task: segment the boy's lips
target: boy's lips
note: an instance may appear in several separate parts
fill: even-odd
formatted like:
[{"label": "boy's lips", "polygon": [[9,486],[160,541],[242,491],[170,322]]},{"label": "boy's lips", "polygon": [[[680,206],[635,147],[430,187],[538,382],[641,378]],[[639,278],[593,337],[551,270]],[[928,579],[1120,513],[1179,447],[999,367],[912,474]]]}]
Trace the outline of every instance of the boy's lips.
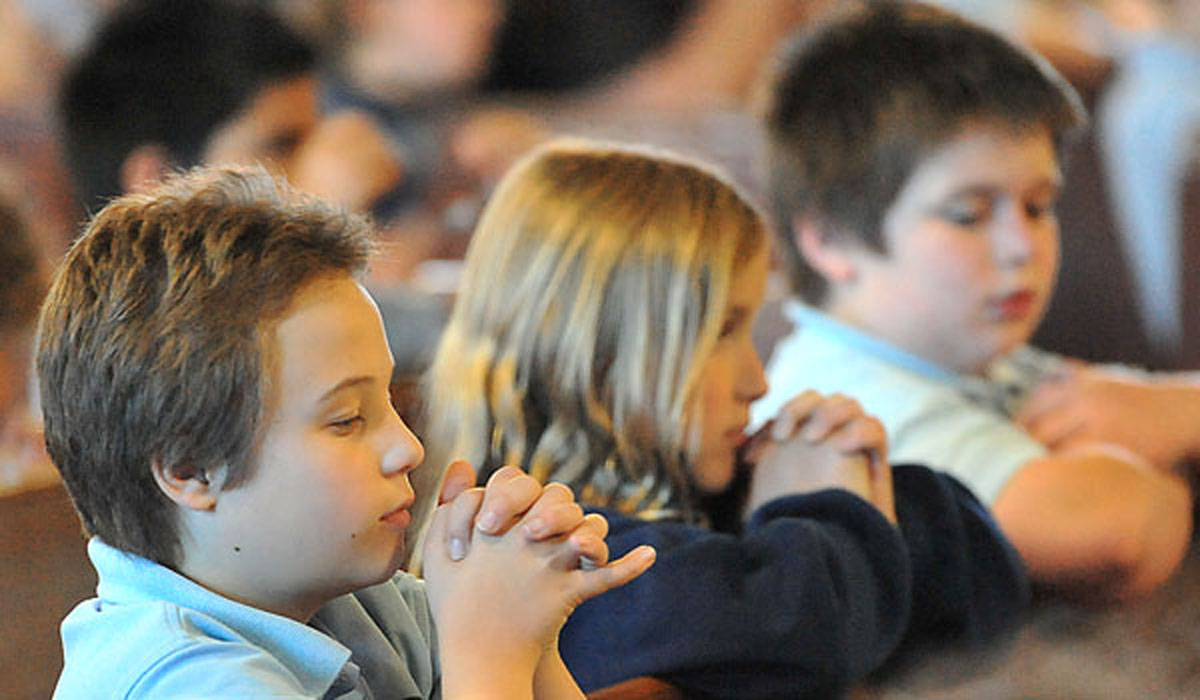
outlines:
[{"label": "boy's lips", "polygon": [[1032,312],[1036,297],[1034,292],[1024,288],[996,298],[990,304],[997,319],[1009,321],[1026,319]]},{"label": "boy's lips", "polygon": [[411,505],[411,501],[399,507],[380,517],[379,520],[398,529],[403,529],[407,528],[411,521],[411,515],[408,509]]}]

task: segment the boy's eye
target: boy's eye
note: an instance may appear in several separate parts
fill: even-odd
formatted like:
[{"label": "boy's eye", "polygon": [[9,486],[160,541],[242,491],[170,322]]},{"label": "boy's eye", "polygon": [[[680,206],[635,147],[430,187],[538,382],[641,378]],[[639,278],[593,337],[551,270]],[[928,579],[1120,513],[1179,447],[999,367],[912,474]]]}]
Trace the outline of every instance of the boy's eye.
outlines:
[{"label": "boy's eye", "polygon": [[1031,218],[1038,219],[1047,217],[1054,214],[1054,203],[1052,202],[1030,202],[1025,205],[1026,215]]},{"label": "boy's eye", "polygon": [[352,433],[365,421],[361,415],[358,415],[333,421],[328,425],[336,434],[343,435],[347,435]]},{"label": "boy's eye", "polygon": [[958,226],[969,227],[977,226],[985,222],[990,214],[989,207],[975,203],[956,203],[943,208],[940,213],[941,217],[947,221]]}]

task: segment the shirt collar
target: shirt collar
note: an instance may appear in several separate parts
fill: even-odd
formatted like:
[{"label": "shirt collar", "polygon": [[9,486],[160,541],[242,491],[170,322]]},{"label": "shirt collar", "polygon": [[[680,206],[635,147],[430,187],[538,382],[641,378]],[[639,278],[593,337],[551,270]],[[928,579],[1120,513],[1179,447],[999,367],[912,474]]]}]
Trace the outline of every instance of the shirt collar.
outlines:
[{"label": "shirt collar", "polygon": [[809,306],[794,300],[785,303],[784,311],[796,325],[834,340],[843,345],[928,379],[949,384],[958,384],[961,376],[953,372],[841,322]]},{"label": "shirt collar", "polygon": [[101,604],[134,604],[154,602],[172,603],[208,616],[229,627],[255,645],[265,649],[289,669],[307,690],[319,698],[333,685],[350,659],[351,651],[328,636],[295,620],[228,599],[205,588],[167,567],[115,548],[94,537],[88,542],[88,554],[98,574],[97,594]]},{"label": "shirt collar", "polygon": [[1063,360],[1057,356],[1037,351],[1027,346],[1019,347],[1011,353],[994,361],[987,369],[984,376],[965,375],[949,370],[854,328],[793,299],[784,305],[785,312],[796,325],[851,349],[921,377],[950,386],[971,401],[1006,416],[1012,416],[1034,387],[1046,378],[1062,370]]}]

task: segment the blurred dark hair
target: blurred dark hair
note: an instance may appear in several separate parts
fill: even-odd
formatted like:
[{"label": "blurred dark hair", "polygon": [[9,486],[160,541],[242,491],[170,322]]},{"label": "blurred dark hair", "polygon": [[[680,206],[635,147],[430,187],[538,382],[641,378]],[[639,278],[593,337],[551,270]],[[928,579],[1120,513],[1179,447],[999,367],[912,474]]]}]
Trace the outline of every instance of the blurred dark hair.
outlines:
[{"label": "blurred dark hair", "polygon": [[69,68],[58,98],[64,146],[79,200],[86,210],[97,208],[104,200],[121,193],[120,170],[127,156],[140,144],[161,144],[174,167],[189,167],[198,164],[212,132],[244,108],[265,88],[313,70],[317,61],[313,48],[267,9],[253,3],[230,0],[133,0],[118,4],[91,42]]}]

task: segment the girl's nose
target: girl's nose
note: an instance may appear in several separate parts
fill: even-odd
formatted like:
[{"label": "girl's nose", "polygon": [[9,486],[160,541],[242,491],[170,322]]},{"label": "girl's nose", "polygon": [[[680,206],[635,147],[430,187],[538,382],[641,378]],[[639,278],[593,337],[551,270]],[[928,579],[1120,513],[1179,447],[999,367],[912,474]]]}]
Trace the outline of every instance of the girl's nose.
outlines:
[{"label": "girl's nose", "polygon": [[749,402],[754,402],[767,393],[768,386],[762,361],[756,349],[750,344],[743,364],[738,386],[739,399]]}]

